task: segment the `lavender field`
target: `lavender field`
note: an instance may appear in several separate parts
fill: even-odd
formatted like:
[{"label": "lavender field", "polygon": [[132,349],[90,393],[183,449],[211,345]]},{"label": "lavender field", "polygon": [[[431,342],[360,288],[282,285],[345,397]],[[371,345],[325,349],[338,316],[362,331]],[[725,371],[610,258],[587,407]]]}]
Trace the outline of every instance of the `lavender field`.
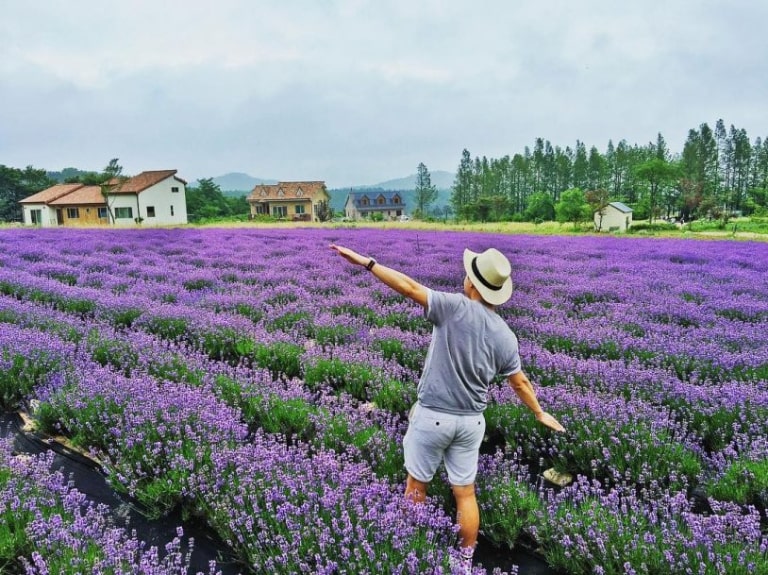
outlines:
[{"label": "lavender field", "polygon": [[[384,287],[362,268],[349,265],[327,247],[333,242],[348,246],[439,290],[460,291],[463,278],[462,249],[500,248],[513,262],[514,295],[499,311],[519,337],[523,363],[544,408],[564,424],[567,434],[554,434],[539,425],[502,380],[492,387],[478,481],[483,537],[503,551],[524,543],[536,546],[553,570],[564,574],[731,574],[768,573],[768,243],[595,237],[518,236],[409,230],[236,228],[125,230],[12,229],[0,231],[0,399],[4,411],[30,410],[42,432],[66,437],[101,461],[111,487],[135,499],[150,518],[178,513],[206,524],[237,558],[242,573],[447,574],[456,536],[450,492],[443,477],[436,480],[427,505],[415,506],[403,499],[402,436],[431,333],[420,309]],[[165,550],[146,546],[135,533],[116,528],[43,457],[16,457],[7,442],[0,444],[0,571],[15,573],[188,573],[190,560],[181,550],[184,533]],[[562,489],[540,479],[549,467],[572,475],[575,481]]]}]

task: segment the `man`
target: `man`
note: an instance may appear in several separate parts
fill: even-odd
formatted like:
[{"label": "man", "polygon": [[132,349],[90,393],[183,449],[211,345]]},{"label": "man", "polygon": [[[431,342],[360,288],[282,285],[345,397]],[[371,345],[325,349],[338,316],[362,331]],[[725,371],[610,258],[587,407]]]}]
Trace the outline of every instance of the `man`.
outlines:
[{"label": "man", "polygon": [[462,295],[431,290],[404,274],[344,247],[332,244],[331,248],[353,264],[364,266],[381,282],[425,308],[426,317],[433,325],[432,338],[417,390],[417,402],[411,411],[408,429],[403,441],[407,477],[406,496],[417,502],[425,501],[428,486],[440,463],[444,463],[456,502],[460,549],[464,571],[471,572],[472,556],[479,532],[479,510],[475,495],[475,482],[480,446],[485,433],[484,412],[488,387],[497,374],[506,377],[516,394],[542,424],[556,431],[565,431],[560,423],[541,408],[530,381],[521,369],[517,338],[506,323],[495,311],[495,307],[504,303],[510,298],[513,289],[510,263],[502,253],[492,248],[479,254],[465,249],[463,259],[465,276]]}]

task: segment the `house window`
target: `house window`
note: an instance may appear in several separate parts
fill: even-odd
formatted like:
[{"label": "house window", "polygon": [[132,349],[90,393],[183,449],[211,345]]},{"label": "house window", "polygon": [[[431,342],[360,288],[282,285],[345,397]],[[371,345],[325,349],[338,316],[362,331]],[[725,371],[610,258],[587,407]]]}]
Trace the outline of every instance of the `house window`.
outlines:
[{"label": "house window", "polygon": [[78,219],[79,217],[79,208],[67,208],[67,218],[70,219]]},{"label": "house window", "polygon": [[179,191],[179,187],[171,187],[171,192],[174,193],[178,193]]},{"label": "house window", "polygon": [[297,198],[298,197],[302,197],[304,194],[303,190],[299,188],[296,193]]},{"label": "house window", "polygon": [[399,196],[394,196],[393,199],[393,203],[395,204],[399,204],[400,202],[400,200]]},{"label": "house window", "polygon": [[305,212],[305,206],[302,204],[295,206],[295,213],[298,214],[304,214]]},{"label": "house window", "polygon": [[99,207],[98,210],[98,216],[100,219],[104,219],[108,218],[108,211],[106,207]]},{"label": "house window", "polygon": [[386,202],[385,198],[383,196],[379,196],[377,200],[377,203],[380,205],[384,205]]},{"label": "house window", "polygon": [[285,193],[283,189],[282,188],[278,190],[277,195],[279,197],[284,197],[285,195]]},{"label": "house window", "polygon": [[369,205],[369,201],[367,197],[366,197],[361,200],[361,205],[363,206],[367,206]]},{"label": "house window", "polygon": [[287,207],[285,206],[273,206],[272,209],[272,213],[273,217],[280,218],[285,218],[287,215]]},{"label": "house window", "polygon": [[33,209],[31,210],[30,211],[30,215],[31,223],[34,225],[38,225],[42,224],[42,210],[40,209]]},{"label": "house window", "polygon": [[172,204],[170,207],[170,215],[173,216],[174,216],[174,207]]},{"label": "house window", "polygon": [[155,217],[155,207],[153,206],[147,206],[146,210],[147,214],[147,217]]},{"label": "house window", "polygon": [[132,211],[132,207],[116,207],[115,210],[115,219],[133,219]]}]

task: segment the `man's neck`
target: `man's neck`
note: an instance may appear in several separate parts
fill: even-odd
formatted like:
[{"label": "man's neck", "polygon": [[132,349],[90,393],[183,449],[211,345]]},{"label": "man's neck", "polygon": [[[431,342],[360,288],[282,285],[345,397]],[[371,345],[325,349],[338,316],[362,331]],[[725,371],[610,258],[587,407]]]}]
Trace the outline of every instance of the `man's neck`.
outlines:
[{"label": "man's neck", "polygon": [[477,301],[481,303],[486,307],[492,311],[495,311],[495,306],[485,301],[476,290],[472,290],[472,292],[468,297],[473,301]]}]

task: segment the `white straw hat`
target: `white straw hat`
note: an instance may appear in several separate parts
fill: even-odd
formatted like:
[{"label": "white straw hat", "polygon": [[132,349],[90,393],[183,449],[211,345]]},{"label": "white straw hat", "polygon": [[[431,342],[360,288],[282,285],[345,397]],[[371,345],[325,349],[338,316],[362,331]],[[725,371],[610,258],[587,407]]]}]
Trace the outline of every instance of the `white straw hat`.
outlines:
[{"label": "white straw hat", "polygon": [[513,284],[511,278],[511,266],[507,258],[498,250],[491,248],[481,253],[477,253],[465,248],[463,258],[465,271],[471,282],[486,302],[492,305],[501,305],[509,299],[513,290]]}]

